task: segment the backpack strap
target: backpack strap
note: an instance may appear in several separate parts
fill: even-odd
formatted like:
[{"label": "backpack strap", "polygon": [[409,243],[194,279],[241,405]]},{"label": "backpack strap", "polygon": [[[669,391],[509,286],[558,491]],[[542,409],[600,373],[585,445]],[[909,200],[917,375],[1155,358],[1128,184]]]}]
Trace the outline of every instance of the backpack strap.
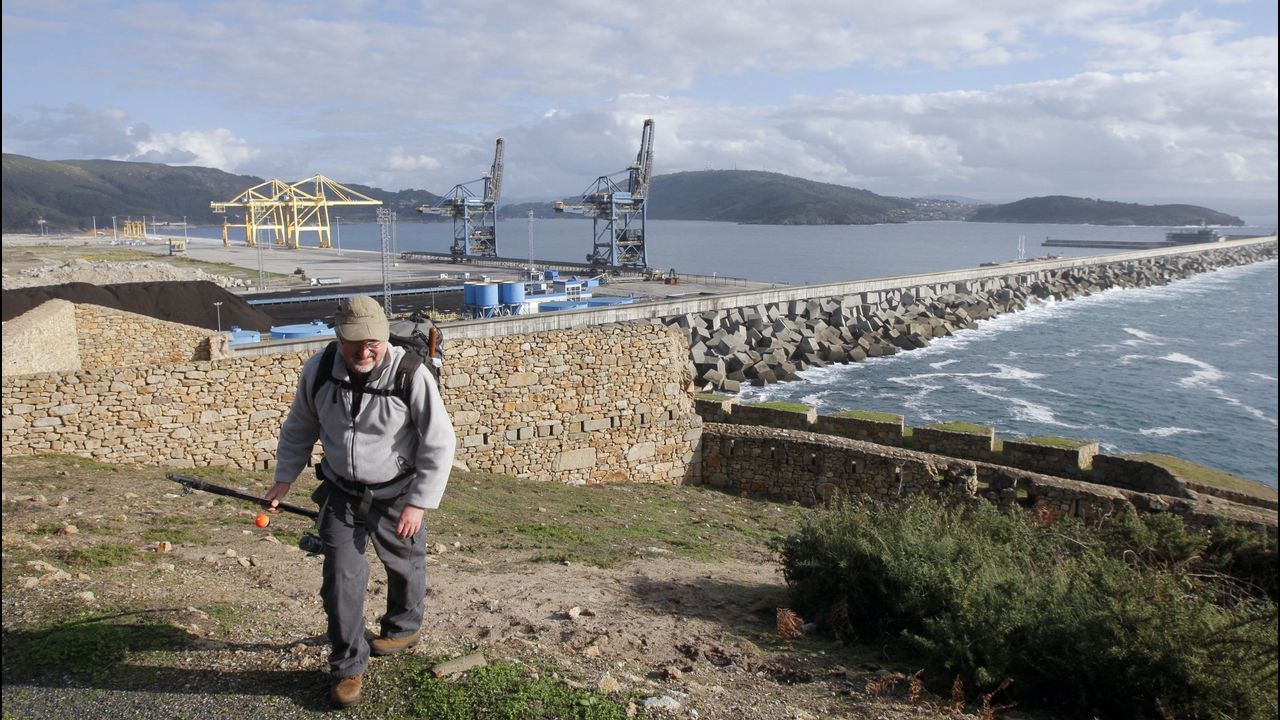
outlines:
[{"label": "backpack strap", "polygon": [[338,350],[337,341],[331,341],[322,353],[319,366],[311,388],[311,396],[314,407],[320,390],[324,385],[332,380],[332,368],[335,361]]},{"label": "backpack strap", "polygon": [[[363,388],[363,394],[385,397],[397,396],[408,408],[410,404],[413,377],[418,367],[424,364],[423,360],[416,352],[406,351],[397,368],[391,389]],[[338,350],[337,341],[329,343],[322,353],[318,370],[311,387],[311,396],[314,405],[321,389],[327,382],[335,382],[345,389],[352,389],[348,381],[335,380],[332,376],[332,369]]]}]

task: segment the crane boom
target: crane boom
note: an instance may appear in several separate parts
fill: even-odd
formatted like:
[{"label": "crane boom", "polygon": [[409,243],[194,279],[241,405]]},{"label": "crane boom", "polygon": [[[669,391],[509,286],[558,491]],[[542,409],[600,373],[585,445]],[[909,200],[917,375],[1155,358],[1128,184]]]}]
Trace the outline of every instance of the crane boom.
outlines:
[{"label": "crane boom", "polygon": [[[433,205],[424,205],[417,208],[418,213],[438,215],[452,218],[454,226],[454,242],[450,250],[455,262],[461,262],[464,257],[497,257],[496,244],[496,205],[500,194],[503,169],[503,138],[497,138],[493,162],[488,173],[478,179],[455,185],[449,192]],[[478,196],[469,186],[482,182],[482,195]]]},{"label": "crane boom", "polygon": [[645,241],[646,201],[653,164],[654,121],[650,118],[643,123],[640,147],[635,162],[626,169],[627,177],[625,185],[615,182],[611,176],[601,176],[585,191],[577,202],[570,204],[558,201],[554,205],[554,211],[579,214],[593,219],[594,250],[586,257],[592,264],[615,268],[648,268]]},{"label": "crane boom", "polygon": [[485,202],[496,204],[500,195],[503,172],[503,138],[497,138],[495,145],[494,159],[489,174],[489,181],[486,186]]}]

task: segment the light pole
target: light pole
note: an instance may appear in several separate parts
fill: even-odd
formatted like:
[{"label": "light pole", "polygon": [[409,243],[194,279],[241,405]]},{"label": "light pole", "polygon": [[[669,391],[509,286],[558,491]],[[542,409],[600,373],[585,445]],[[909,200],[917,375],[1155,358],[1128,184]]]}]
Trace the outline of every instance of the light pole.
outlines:
[{"label": "light pole", "polygon": [[188,240],[187,221],[186,216],[183,216],[184,240],[184,247],[187,240]]},{"label": "light pole", "polygon": [[215,308],[217,315],[217,332],[221,333],[220,307],[223,303],[222,301],[216,301],[212,304],[216,307]]},{"label": "light pole", "polygon": [[113,242],[117,241],[118,237],[117,235],[117,231],[116,216],[112,216],[113,238]]},{"label": "light pole", "polygon": [[342,256],[342,251],[340,238],[341,220],[342,218],[339,216],[335,216],[336,224],[336,231],[335,238],[337,246],[337,254]]}]

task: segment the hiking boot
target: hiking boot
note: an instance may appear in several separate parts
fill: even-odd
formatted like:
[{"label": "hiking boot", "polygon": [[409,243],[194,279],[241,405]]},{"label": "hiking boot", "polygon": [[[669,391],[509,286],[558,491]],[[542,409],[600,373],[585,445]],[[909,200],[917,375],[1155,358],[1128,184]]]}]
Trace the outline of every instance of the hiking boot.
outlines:
[{"label": "hiking boot", "polygon": [[335,679],[331,688],[330,697],[331,703],[338,708],[349,707],[358,703],[361,699],[362,675],[354,675]]},{"label": "hiking boot", "polygon": [[408,650],[417,644],[421,635],[420,631],[407,636],[392,638],[379,637],[370,643],[370,653],[374,656],[386,656],[399,654]]}]

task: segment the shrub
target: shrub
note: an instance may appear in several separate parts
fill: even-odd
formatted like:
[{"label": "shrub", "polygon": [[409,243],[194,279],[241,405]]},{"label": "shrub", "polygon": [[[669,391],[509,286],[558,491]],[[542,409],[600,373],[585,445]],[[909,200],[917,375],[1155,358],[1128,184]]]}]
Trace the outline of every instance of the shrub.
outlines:
[{"label": "shrub", "polygon": [[[985,503],[949,508],[932,499],[916,498],[891,507],[836,505],[778,544],[794,607],[839,636],[886,643],[919,659],[935,687],[947,688],[957,678],[973,692],[990,690],[1012,677],[1008,692],[1021,704],[1058,706],[1072,712],[1107,717],[1268,717],[1276,712],[1276,605],[1271,599],[1239,595],[1226,604],[1214,587],[1190,577],[1183,560],[1207,546],[1203,538],[1191,537],[1178,523],[1125,519],[1127,525],[1098,534],[1073,521],[1044,525],[1019,514],[1006,514]],[[1134,562],[1132,546],[1145,542],[1145,562]]]}]

